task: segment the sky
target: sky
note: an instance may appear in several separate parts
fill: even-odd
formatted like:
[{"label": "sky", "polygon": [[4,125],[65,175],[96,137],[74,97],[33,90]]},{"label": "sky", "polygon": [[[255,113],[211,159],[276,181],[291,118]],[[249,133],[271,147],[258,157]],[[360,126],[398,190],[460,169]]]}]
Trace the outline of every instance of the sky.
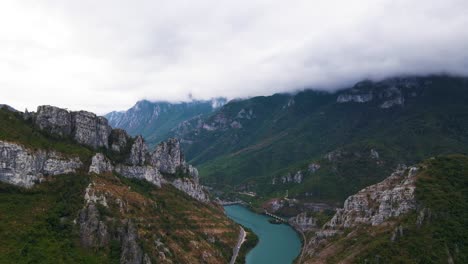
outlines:
[{"label": "sky", "polygon": [[82,109],[102,114],[115,110],[127,109],[140,99],[176,101],[185,101],[192,97],[198,99],[209,99],[214,97],[241,98],[285,92],[292,92],[306,88],[334,91],[364,79],[380,79],[397,75],[419,75],[443,73],[468,76],[468,0],[462,0],[274,0],[196,0],[139,0],[131,1],[109,0],[1,0],[0,5],[0,101],[21,110],[34,110],[39,105],[49,104],[74,110]]}]

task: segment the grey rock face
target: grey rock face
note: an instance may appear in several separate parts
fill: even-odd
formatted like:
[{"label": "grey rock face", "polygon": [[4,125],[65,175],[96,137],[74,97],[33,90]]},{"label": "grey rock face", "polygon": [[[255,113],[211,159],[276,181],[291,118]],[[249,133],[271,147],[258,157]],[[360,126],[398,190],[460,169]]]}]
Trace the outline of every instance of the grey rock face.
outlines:
[{"label": "grey rock face", "polygon": [[97,173],[95,174],[109,173],[113,171],[113,167],[110,161],[101,153],[97,153],[92,157],[92,162],[89,169],[89,173]]},{"label": "grey rock face", "polygon": [[63,137],[70,136],[79,143],[95,148],[103,147],[108,148],[108,144],[111,128],[108,124],[107,120],[103,117],[98,117],[94,114],[86,111],[72,112],[68,112],[67,110],[51,106],[39,106],[37,112],[34,116],[34,122],[39,128],[50,133],[58,135]]},{"label": "grey rock face", "polygon": [[40,129],[48,132],[54,134],[61,136],[70,136],[72,132],[72,121],[71,114],[67,110],[51,106],[38,106],[36,116],[35,123]]},{"label": "grey rock face", "polygon": [[343,151],[339,149],[337,150],[335,150],[326,154],[325,157],[329,162],[335,162],[339,160],[343,155],[348,154]]},{"label": "grey rock face", "polygon": [[308,214],[304,212],[303,212],[294,217],[289,218],[287,222],[297,230],[303,232],[315,229],[317,228],[317,221],[314,217],[306,215]]},{"label": "grey rock face", "polygon": [[352,228],[361,225],[370,225],[374,226],[384,224],[385,221],[392,217],[397,217],[416,209],[416,203],[414,195],[417,167],[412,167],[408,169],[401,167],[396,170],[392,175],[383,181],[374,185],[369,186],[358,192],[358,193],[347,198],[342,209],[338,209],[333,218],[329,221],[306,243],[305,249],[305,254],[313,256],[324,240],[341,232],[345,228],[351,227]]},{"label": "grey rock face", "polygon": [[230,124],[231,128],[237,129],[241,129],[242,128],[242,124],[238,121],[234,121]]},{"label": "grey rock face", "polygon": [[424,82],[415,78],[392,78],[377,82],[366,81],[356,84],[353,88],[345,93],[340,94],[337,98],[337,103],[346,103],[351,102],[364,103],[372,101],[376,101],[381,109],[386,109],[398,106],[403,106],[405,103],[405,99],[418,96],[418,90],[426,85]]},{"label": "grey rock face", "polygon": [[139,245],[138,240],[138,236],[136,228],[131,220],[127,220],[126,224],[122,230],[121,235],[121,253],[120,264],[139,264],[143,263],[144,258],[142,249]]},{"label": "grey rock face", "polygon": [[87,205],[88,204],[92,203],[97,204],[99,204],[105,207],[108,207],[107,200],[105,195],[101,193],[98,193],[94,187],[95,185],[95,183],[94,182],[89,184],[85,191],[84,199]]},{"label": "grey rock face", "polygon": [[110,143],[110,149],[116,152],[124,152],[130,139],[130,136],[124,130],[120,129],[112,129],[109,139]]},{"label": "grey rock face", "polygon": [[151,154],[151,158],[150,162],[152,166],[156,167],[160,172],[164,173],[175,174],[178,167],[185,163],[183,155],[181,151],[179,139],[171,138],[166,141],[161,143],[157,146],[155,151]]},{"label": "grey rock face", "polygon": [[192,176],[192,178],[198,185],[199,181],[199,173],[197,169],[198,168],[193,167],[192,165],[188,165],[187,167],[186,165],[188,173],[191,178]]},{"label": "grey rock face", "polygon": [[241,109],[238,113],[236,117],[236,118],[241,119],[250,119],[255,118],[255,116],[252,109],[247,110],[243,109]]},{"label": "grey rock face", "polygon": [[280,179],[274,178],[272,180],[272,184],[274,185],[278,183],[286,184],[291,183],[302,183],[303,179],[303,172],[299,170],[294,175],[290,173],[286,174],[286,175],[279,178]]},{"label": "grey rock face", "polygon": [[207,203],[210,201],[208,196],[204,190],[202,186],[190,179],[186,178],[178,178],[172,182],[172,185],[179,190],[184,192],[190,196],[191,197],[201,202]]},{"label": "grey rock face", "polygon": [[135,166],[117,165],[115,169],[118,173],[125,177],[130,178],[143,179],[159,187],[161,187],[162,177],[161,173],[155,168],[151,166]]},{"label": "grey rock face", "polygon": [[296,183],[302,183],[303,177],[302,171],[297,171],[293,178],[293,182]]},{"label": "grey rock face", "polygon": [[56,152],[39,150],[35,151],[26,148],[20,145],[3,141],[0,141],[0,179],[1,181],[24,187],[31,187],[45,175],[55,175],[73,173],[83,165],[79,159],[80,158],[68,158]]},{"label": "grey rock face", "polygon": [[373,159],[379,159],[380,155],[379,154],[375,149],[371,149],[370,153],[370,157]]},{"label": "grey rock face", "polygon": [[281,199],[275,199],[269,203],[269,211],[274,213],[286,206],[286,204],[285,200]]},{"label": "grey rock face", "polygon": [[321,167],[320,164],[316,163],[311,163],[310,165],[309,163],[308,170],[310,173],[314,173]]},{"label": "grey rock face", "polygon": [[144,141],[144,140],[141,136],[137,136],[134,143],[131,148],[131,151],[130,156],[128,160],[130,164],[138,166],[142,166],[145,165],[146,157],[148,154],[148,150],[147,146]]},{"label": "grey rock face", "polygon": [[100,220],[100,215],[95,203],[89,203],[81,210],[79,214],[78,223],[80,227],[80,242],[83,247],[92,248],[97,248],[106,246],[109,242],[109,236],[108,229],[105,223]]},{"label": "grey rock face", "polygon": [[103,147],[108,148],[109,136],[112,128],[108,124],[107,120],[103,117],[98,117],[94,114],[89,112],[83,111],[78,112],[72,112],[73,138],[78,142],[82,144],[90,146],[94,148]]},{"label": "grey rock face", "polygon": [[402,97],[398,97],[400,98],[397,98],[389,100],[386,101],[381,104],[380,107],[381,108],[385,109],[390,108],[396,105],[403,105],[404,103],[404,99]]},{"label": "grey rock face", "polygon": [[393,173],[390,177],[379,183],[365,188],[356,194],[349,197],[345,200],[344,208],[338,210],[334,216],[325,226],[331,229],[336,229],[342,227],[352,227],[360,224],[379,225],[389,218],[398,216],[408,212],[416,208],[416,203],[414,195],[415,185],[415,174],[418,169],[412,166],[408,171],[404,168],[399,169]]},{"label": "grey rock face", "polygon": [[373,97],[372,93],[368,93],[364,94],[342,94],[338,96],[337,101],[339,103],[355,102],[356,103],[363,103],[367,102],[372,101]]}]

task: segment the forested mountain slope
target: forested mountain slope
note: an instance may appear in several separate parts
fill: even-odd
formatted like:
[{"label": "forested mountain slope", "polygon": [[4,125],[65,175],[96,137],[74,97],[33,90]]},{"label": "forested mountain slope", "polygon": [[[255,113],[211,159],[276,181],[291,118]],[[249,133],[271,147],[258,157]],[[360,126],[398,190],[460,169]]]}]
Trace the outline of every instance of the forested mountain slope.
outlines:
[{"label": "forested mountain slope", "polygon": [[205,119],[195,119],[184,122],[174,129],[172,135],[181,138],[187,159],[198,166],[204,176],[202,180],[206,183],[221,188],[234,185],[239,190],[247,189],[266,195],[283,194],[287,188],[292,195],[317,200],[342,201],[349,195],[370,184],[382,180],[382,175],[388,174],[400,163],[411,164],[435,155],[468,152],[468,81],[464,78],[441,76],[393,78],[378,82],[365,81],[337,93],[326,93],[306,90],[295,95],[278,94],[271,96],[231,101]]}]

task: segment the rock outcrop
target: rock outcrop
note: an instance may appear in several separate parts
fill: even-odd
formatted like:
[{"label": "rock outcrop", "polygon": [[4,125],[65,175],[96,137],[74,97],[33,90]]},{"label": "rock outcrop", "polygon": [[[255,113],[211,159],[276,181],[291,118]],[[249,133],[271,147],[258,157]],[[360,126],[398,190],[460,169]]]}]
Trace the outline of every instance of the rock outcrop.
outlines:
[{"label": "rock outcrop", "polygon": [[109,159],[107,159],[102,153],[98,153],[93,156],[92,161],[92,162],[89,169],[89,173],[97,173],[95,174],[109,173],[113,171],[113,167]]},{"label": "rock outcrop", "polygon": [[178,178],[173,181],[172,184],[174,187],[184,192],[191,197],[201,202],[207,203],[210,201],[208,196],[202,186],[193,180],[188,178]]},{"label": "rock outcrop", "polygon": [[82,162],[77,157],[73,158],[68,158],[61,154],[54,151],[39,150],[35,151],[24,147],[18,144],[0,141],[0,180],[12,184],[25,187],[31,187],[37,182],[41,180],[43,176],[65,174],[73,173],[82,166]]},{"label": "rock outcrop", "polygon": [[115,171],[125,177],[130,178],[143,179],[157,186],[157,187],[161,187],[161,185],[163,178],[160,172],[155,168],[151,166],[130,166],[118,164],[115,169]]},{"label": "rock outcrop", "polygon": [[342,94],[338,96],[337,101],[339,103],[345,103],[352,102],[359,103],[363,103],[367,102],[372,101],[373,97],[373,94],[371,93],[356,94],[350,93],[352,94]]},{"label": "rock outcrop", "polygon": [[278,178],[273,178],[272,180],[272,184],[274,185],[278,183],[284,184],[293,183],[302,183],[303,179],[304,176],[302,171],[299,170],[294,174],[289,173],[284,176]]},{"label": "rock outcrop", "polygon": [[160,172],[164,173],[175,174],[177,169],[178,168],[185,163],[183,155],[181,151],[180,145],[180,141],[174,138],[172,138],[157,145],[155,151],[151,154],[151,158],[150,162],[152,166],[156,167]]},{"label": "rock outcrop", "polygon": [[311,216],[308,216],[306,212],[303,212],[294,217],[292,217],[288,219],[288,223],[296,229],[302,232],[308,231],[312,230],[317,229],[317,219]]},{"label": "rock outcrop", "polygon": [[106,198],[103,194],[98,194],[94,188],[94,183],[90,183],[86,188],[84,197],[85,203],[84,208],[79,211],[79,215],[77,220],[80,230],[80,241],[82,246],[88,248],[98,248],[107,246],[109,242],[110,237],[107,225],[102,221],[101,216],[97,207],[99,205],[106,207],[108,207]]},{"label": "rock outcrop", "polygon": [[380,157],[379,153],[374,149],[371,149],[370,154],[370,158],[373,159],[379,159]]},{"label": "rock outcrop", "polygon": [[347,103],[351,102],[360,103],[366,103],[372,101],[376,101],[378,105],[381,109],[386,109],[398,106],[403,106],[405,103],[405,98],[417,96],[421,87],[427,85],[413,78],[392,78],[377,82],[365,81],[357,84],[349,91],[339,94],[337,98],[337,103]]},{"label": "rock outcrop", "polygon": [[111,132],[112,128],[108,124],[107,119],[103,117],[99,117],[92,113],[84,111],[80,111],[76,112],[71,112],[72,121],[73,137],[78,143],[83,144],[89,146],[93,148],[97,148],[101,147],[108,148],[109,136]]},{"label": "rock outcrop", "polygon": [[125,130],[119,129],[112,129],[111,133],[109,137],[110,147],[111,150],[119,153],[124,152],[125,152],[130,142],[131,138],[127,133]]},{"label": "rock outcrop", "polygon": [[142,166],[145,165],[146,159],[147,154],[148,156],[148,148],[144,141],[144,140],[141,136],[137,136],[135,139],[133,144],[131,148],[130,155],[128,162],[132,165],[138,166]]},{"label": "rock outcrop", "polygon": [[363,189],[356,194],[349,197],[345,200],[344,207],[338,210],[330,221],[327,222],[311,239],[306,242],[306,249],[304,253],[310,256],[314,256],[329,237],[339,234],[346,228],[357,228],[361,226],[377,226],[383,224],[391,218],[400,216],[416,209],[415,191],[415,187],[417,167],[412,167],[408,168],[401,166],[389,177],[383,181],[374,185],[369,186]]},{"label": "rock outcrop", "polygon": [[318,170],[319,170],[321,166],[319,165],[321,164],[315,163],[311,163],[310,165],[309,163],[308,169],[309,173],[314,173]]},{"label": "rock outcrop", "polygon": [[197,169],[198,168],[193,167],[193,166],[189,164],[184,166],[185,173],[189,175],[189,176],[193,178],[196,183],[199,183],[199,173]]},{"label": "rock outcrop", "polygon": [[108,228],[106,224],[101,220],[101,217],[95,203],[94,202],[88,204],[80,211],[78,219],[78,223],[80,228],[80,242],[83,247],[92,248],[96,248],[105,247],[109,242],[109,237]]},{"label": "rock outcrop", "polygon": [[55,134],[61,136],[70,136],[72,133],[72,121],[71,114],[67,110],[51,106],[44,105],[46,106],[40,106],[37,108],[37,112],[34,119],[35,123],[40,129],[49,132],[47,133]]},{"label": "rock outcrop", "polygon": [[[143,179],[159,187],[164,183],[170,183],[178,189],[186,193],[190,196],[202,202],[210,202],[209,198],[203,187],[199,183],[199,179],[198,170],[191,165],[185,162],[180,146],[180,140],[172,138],[159,144],[156,148],[154,152],[150,153],[146,144],[141,136],[137,136],[131,148],[130,154],[126,164],[118,164],[113,167],[107,159],[101,154],[96,154],[93,158],[89,171],[97,174],[112,171],[113,169],[122,176],[129,178]],[[177,174],[181,173],[184,177],[175,179],[171,182],[163,177],[163,174]]]},{"label": "rock outcrop", "polygon": [[338,210],[334,216],[324,227],[334,229],[352,227],[361,224],[366,224],[375,226],[380,224],[391,217],[396,217],[415,209],[416,203],[414,195],[415,185],[415,174],[418,169],[414,167],[407,169],[403,167],[395,171],[390,177],[379,183],[365,188],[356,194],[349,197],[345,200],[344,208]]},{"label": "rock outcrop", "polygon": [[[125,177],[143,179],[159,187],[165,181],[162,174],[175,174],[180,172],[188,177],[176,180],[172,182],[175,187],[200,201],[206,202],[210,200],[198,181],[198,170],[185,162],[178,139],[172,138],[158,144],[153,152],[149,152],[146,144],[142,136],[137,136],[134,140],[122,129],[111,129],[106,118],[97,116],[92,113],[83,111],[73,112],[50,106],[39,106],[36,114],[32,114],[32,119],[39,128],[49,133],[63,137],[69,137],[80,143],[96,149],[101,148],[109,149],[119,155],[119,164],[113,165],[103,154],[99,153],[93,156],[89,172],[99,174],[115,171]],[[29,174],[23,175],[23,179],[15,179],[3,172],[5,181],[16,181],[24,185],[30,186],[37,177],[30,177]],[[238,112],[239,118],[248,119],[253,118],[252,110]],[[65,171],[59,169],[52,174],[59,174]],[[300,179],[295,176],[295,180]]]},{"label": "rock outcrop", "polygon": [[125,226],[121,230],[120,234],[121,238],[121,253],[120,264],[135,264],[148,263],[149,260],[147,256],[146,259],[141,248],[138,241],[138,236],[136,228],[131,220],[127,220]]},{"label": "rock outcrop", "polygon": [[39,106],[36,113],[33,116],[34,123],[43,131],[63,137],[71,137],[78,143],[89,146],[93,148],[97,148],[101,147],[108,148],[109,138],[112,129],[108,124],[107,120],[103,117],[99,117],[92,113],[84,111],[72,112],[59,108],[51,106]]}]

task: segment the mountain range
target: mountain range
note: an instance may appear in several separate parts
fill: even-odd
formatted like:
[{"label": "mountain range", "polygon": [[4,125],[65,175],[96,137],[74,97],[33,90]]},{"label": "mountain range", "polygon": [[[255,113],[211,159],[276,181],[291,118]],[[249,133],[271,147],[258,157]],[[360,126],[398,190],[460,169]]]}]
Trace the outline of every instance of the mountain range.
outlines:
[{"label": "mountain range", "polygon": [[[334,93],[306,90],[293,94],[278,94],[231,101],[219,108],[201,115],[195,114],[171,128],[162,129],[167,136],[180,138],[187,159],[200,169],[203,183],[226,192],[254,191],[263,201],[283,195],[287,189],[290,196],[306,201],[339,204],[350,195],[370,184],[376,183],[400,164],[413,164],[435,155],[468,152],[468,82],[467,78],[444,76],[428,76],[424,77],[398,77],[376,82],[364,81]],[[146,130],[135,130],[136,134],[149,132]],[[151,133],[160,135],[157,128]],[[147,138],[156,138],[147,134]]]},{"label": "mountain range", "polygon": [[132,136],[140,135],[144,136],[149,145],[153,146],[168,137],[171,129],[175,127],[179,123],[197,116],[203,116],[211,113],[226,103],[226,99],[222,98],[216,98],[208,101],[196,101],[175,103],[163,102],[150,102],[146,100],[139,101],[132,107],[125,111],[116,111],[106,114],[105,117],[109,120],[109,124],[114,127],[124,129]]},{"label": "mountain range", "polygon": [[[288,222],[302,236],[303,248],[295,263],[466,263],[467,241],[468,117],[468,79],[448,76],[394,78],[376,82],[365,81],[334,93],[306,90],[293,94],[281,94],[243,99],[176,103],[140,101],[127,112],[114,112],[107,115],[111,120],[85,111],[70,111],[52,106],[39,106],[35,112],[19,112],[6,105],[0,106],[0,235],[0,262],[11,263],[227,263],[242,237],[243,231],[223,213],[218,201],[242,201],[257,212],[267,211]],[[249,232],[247,246],[254,247],[256,238]],[[249,248],[243,248],[237,260],[242,263]]]}]

